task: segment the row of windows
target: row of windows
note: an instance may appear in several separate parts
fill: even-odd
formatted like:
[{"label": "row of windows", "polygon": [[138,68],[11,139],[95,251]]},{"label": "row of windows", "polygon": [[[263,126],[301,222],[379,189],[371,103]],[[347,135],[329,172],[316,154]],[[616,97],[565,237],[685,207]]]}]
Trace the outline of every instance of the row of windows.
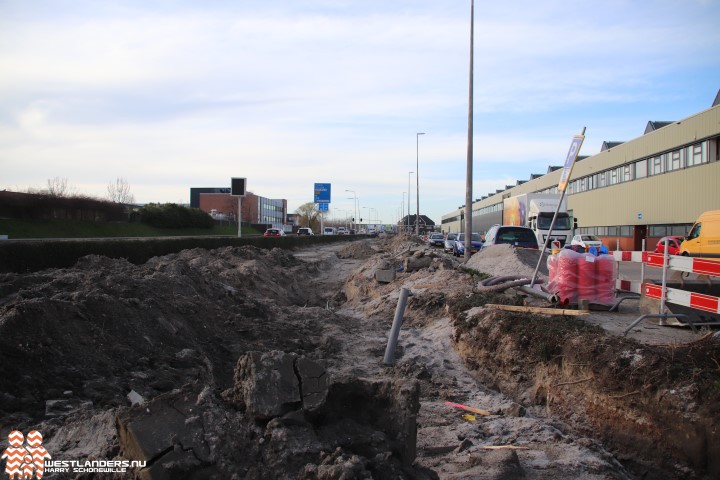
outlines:
[{"label": "row of windows", "polygon": [[693,224],[677,224],[675,225],[651,225],[649,228],[649,236],[652,237],[677,236],[686,236]]},{"label": "row of windows", "polygon": [[614,237],[632,237],[633,233],[633,226],[625,225],[627,226],[589,227],[585,227],[577,228],[575,234],[584,234],[595,235],[601,237],[607,236]]},{"label": "row of windows", "polygon": [[485,215],[486,214],[496,212],[503,210],[503,202],[502,202],[491,205],[475,210],[473,210],[472,215],[475,216]]},{"label": "row of windows", "polygon": [[283,224],[283,199],[269,199],[260,197],[258,204],[260,223],[271,224]]},{"label": "row of windows", "polygon": [[[601,237],[632,237],[634,226],[626,225],[628,226],[593,227],[585,227],[577,229],[576,234],[586,234],[595,235]],[[692,226],[692,224],[675,224],[671,225],[650,225],[648,231],[648,237],[681,236],[685,236]]]},{"label": "row of windows", "polygon": [[[708,141],[700,143],[648,158],[643,159],[571,181],[566,189],[568,194],[578,193],[644,178],[699,165],[709,163],[708,148]],[[557,191],[557,186],[551,190]]]}]

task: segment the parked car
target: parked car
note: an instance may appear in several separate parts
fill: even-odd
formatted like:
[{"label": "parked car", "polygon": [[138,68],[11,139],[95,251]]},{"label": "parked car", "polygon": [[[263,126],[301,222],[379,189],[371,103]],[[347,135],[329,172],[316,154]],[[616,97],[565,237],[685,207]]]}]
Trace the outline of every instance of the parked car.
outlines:
[{"label": "parked car", "polygon": [[310,236],[314,235],[314,234],[311,228],[299,228],[297,232],[297,235],[310,235]]},{"label": "parked car", "polygon": [[276,237],[285,236],[285,232],[283,230],[275,228],[269,228],[264,232],[263,236],[266,237]]},{"label": "parked car", "polygon": [[344,235],[348,234],[346,228],[341,226],[337,228],[337,234],[340,235]]},{"label": "parked car", "polygon": [[336,228],[334,227],[324,227],[323,230],[323,235],[335,235],[336,233]]},{"label": "parked car", "polygon": [[434,232],[429,235],[427,242],[430,246],[439,246],[443,247],[445,243],[445,239],[442,233],[438,232]]},{"label": "parked car", "polygon": [[603,245],[601,240],[597,236],[593,235],[575,235],[571,241],[571,245],[578,245],[586,249],[586,250],[592,247],[600,248]]},{"label": "parked car", "polygon": [[455,241],[457,236],[455,233],[448,233],[447,237],[445,238],[444,245],[444,251],[448,253],[452,253],[454,248]]},{"label": "parked car", "polygon": [[[453,255],[459,257],[464,256],[465,250],[465,233],[459,233],[456,238],[453,250]],[[482,248],[483,244],[479,233],[473,232],[471,235],[471,254],[478,252]]]},{"label": "parked car", "polygon": [[668,241],[668,253],[671,255],[680,255],[680,247],[685,238],[684,236],[667,236],[660,238],[656,245],[654,252],[657,253],[664,253],[664,247],[666,238]]},{"label": "parked car", "polygon": [[508,244],[519,247],[535,249],[539,249],[537,239],[534,232],[531,228],[522,226],[495,225],[488,230],[485,236],[485,240],[483,249],[491,245],[504,244]]}]

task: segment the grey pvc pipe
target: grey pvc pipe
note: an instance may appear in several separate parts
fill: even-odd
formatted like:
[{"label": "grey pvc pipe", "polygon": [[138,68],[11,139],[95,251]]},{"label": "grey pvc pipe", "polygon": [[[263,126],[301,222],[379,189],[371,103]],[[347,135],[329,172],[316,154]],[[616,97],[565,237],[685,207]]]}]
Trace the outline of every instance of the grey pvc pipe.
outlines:
[{"label": "grey pvc pipe", "polygon": [[403,320],[404,311],[411,291],[407,288],[402,288],[400,294],[396,308],[394,318],[385,352],[383,363],[387,366],[391,366],[394,365],[394,354]]},{"label": "grey pvc pipe", "polygon": [[556,304],[560,302],[559,298],[556,294],[552,294],[548,293],[526,286],[519,286],[517,288],[525,293],[547,300],[550,304]]}]

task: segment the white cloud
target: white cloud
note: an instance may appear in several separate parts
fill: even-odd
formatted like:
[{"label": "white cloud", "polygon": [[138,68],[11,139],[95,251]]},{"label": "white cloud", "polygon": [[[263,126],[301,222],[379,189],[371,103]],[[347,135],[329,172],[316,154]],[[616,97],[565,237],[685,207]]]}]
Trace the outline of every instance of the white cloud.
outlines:
[{"label": "white cloud", "polygon": [[[42,185],[53,176],[65,177],[89,193],[104,194],[106,183],[121,175],[132,180],[139,201],[177,201],[188,198],[191,186],[221,186],[237,175],[248,176],[250,190],[270,198],[287,198],[291,210],[310,199],[314,181],[332,182],[336,191],[355,189],[365,205],[391,214],[399,209],[409,170],[416,170],[416,131],[428,132],[420,141],[421,206],[435,219],[464,202],[469,48],[469,2],[416,2],[213,2],[206,4],[120,2],[54,3],[0,4],[0,163],[3,186]],[[652,6],[616,0],[589,14],[577,11],[576,3],[560,1],[476,4],[475,83],[475,188],[484,194],[560,163],[572,135],[587,125],[588,135],[583,153],[597,153],[603,140],[627,140],[640,135],[648,119],[680,119],[707,107],[717,91],[720,35],[716,26],[718,2],[653,2]]]}]

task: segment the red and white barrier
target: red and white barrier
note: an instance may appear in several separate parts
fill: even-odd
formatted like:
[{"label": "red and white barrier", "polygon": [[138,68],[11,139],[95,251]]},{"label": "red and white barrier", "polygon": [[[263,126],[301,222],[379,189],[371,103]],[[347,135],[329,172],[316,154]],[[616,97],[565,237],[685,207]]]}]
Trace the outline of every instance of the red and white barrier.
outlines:
[{"label": "red and white barrier", "polygon": [[[703,275],[720,276],[720,261],[701,258],[668,255],[668,268],[673,270],[698,274]],[[659,253],[641,252],[613,252],[612,254],[616,261],[622,261],[641,262],[654,267],[663,267],[664,255]]]},{"label": "red and white barrier", "polygon": [[[690,292],[674,288],[666,288],[666,301],[672,303],[714,313],[720,313],[720,298],[698,293]],[[662,299],[662,285],[647,284],[645,288],[645,293],[647,297],[658,299]]]},{"label": "red and white barrier", "polygon": [[[644,292],[647,297],[662,300],[679,305],[714,313],[720,313],[720,298],[708,295],[686,291],[675,288],[669,288],[664,285],[645,284]],[[720,276],[720,261],[698,258],[668,255],[667,268],[672,270],[711,276]],[[665,254],[645,252],[613,252],[613,257],[618,261],[641,262],[654,267],[665,268]],[[643,294],[642,282],[617,279],[615,287],[620,290]],[[666,294],[663,299],[663,288]]]}]

